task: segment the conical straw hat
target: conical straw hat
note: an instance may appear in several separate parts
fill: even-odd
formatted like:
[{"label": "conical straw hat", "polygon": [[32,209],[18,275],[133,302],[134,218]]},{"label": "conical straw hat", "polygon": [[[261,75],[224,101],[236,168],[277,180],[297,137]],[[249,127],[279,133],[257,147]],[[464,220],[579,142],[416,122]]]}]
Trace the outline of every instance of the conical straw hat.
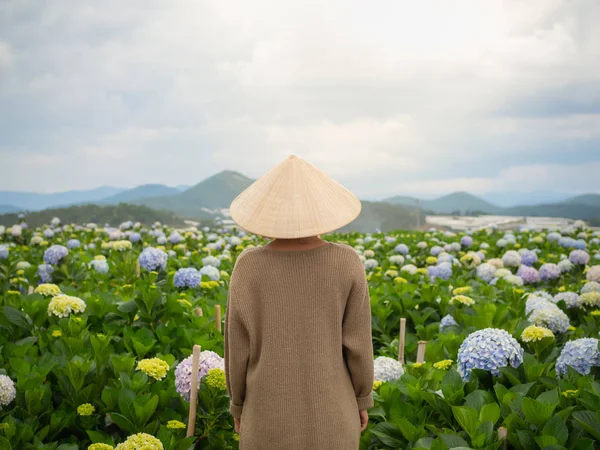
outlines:
[{"label": "conical straw hat", "polygon": [[290,155],[282,162],[273,168],[238,195],[230,205],[230,213],[233,220],[238,225],[249,232],[271,238],[298,238],[319,235],[335,230],[353,221],[361,212],[361,202],[355,195],[339,183],[306,161],[294,155]]}]

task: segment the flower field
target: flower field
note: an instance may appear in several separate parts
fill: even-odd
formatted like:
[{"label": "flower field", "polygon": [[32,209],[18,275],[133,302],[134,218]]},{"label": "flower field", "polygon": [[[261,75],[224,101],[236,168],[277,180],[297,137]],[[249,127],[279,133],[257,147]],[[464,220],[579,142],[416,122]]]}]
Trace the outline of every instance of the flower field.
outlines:
[{"label": "flower field", "polygon": [[[56,218],[44,228],[31,229],[24,223],[0,231],[0,449],[28,450],[238,449],[225,382],[222,333],[229,278],[237,256],[247,247],[266,244],[259,236],[209,227],[174,230],[157,223],[149,228],[130,221],[115,227],[64,225]],[[324,239],[353,245],[363,262],[370,285],[375,362],[374,407],[369,410],[370,423],[360,440],[362,449],[578,449],[600,449],[600,350],[600,236],[579,223],[571,228],[552,232],[529,230],[506,232],[490,229],[455,234],[450,232],[332,233]],[[200,380],[194,436],[186,438],[192,375]],[[193,375],[191,356],[194,344],[201,345],[199,372]]]}]

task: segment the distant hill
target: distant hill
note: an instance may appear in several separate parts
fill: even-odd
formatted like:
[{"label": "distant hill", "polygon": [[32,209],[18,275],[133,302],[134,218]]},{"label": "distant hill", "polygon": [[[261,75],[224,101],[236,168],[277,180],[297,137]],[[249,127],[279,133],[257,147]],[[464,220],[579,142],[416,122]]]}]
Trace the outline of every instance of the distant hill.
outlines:
[{"label": "distant hill", "polygon": [[[47,209],[42,211],[31,212],[26,215],[25,220],[30,227],[37,227],[45,224],[49,224],[53,217],[59,217],[62,223],[68,224],[73,223],[78,224],[95,223],[101,226],[107,223],[117,227],[120,223],[130,220],[137,221],[147,225],[150,225],[157,221],[167,225],[180,226],[184,224],[183,219],[175,215],[171,212],[151,209],[145,206],[128,204],[122,203],[123,204],[102,206],[92,204],[62,208]],[[0,217],[0,225],[11,226],[18,223],[18,214],[2,214]]]},{"label": "distant hill", "polygon": [[570,198],[561,203],[571,205],[575,204],[580,205],[584,205],[592,207],[600,207],[600,195],[596,194],[584,194],[586,195],[581,195]]},{"label": "distant hill", "polygon": [[47,194],[27,192],[0,191],[0,204],[5,205],[12,205],[20,210],[36,211],[52,207],[60,207],[80,203],[91,203],[99,201],[107,197],[115,195],[125,190],[124,188],[105,186],[90,190],[69,191]]},{"label": "distant hill", "polygon": [[[469,193],[463,192],[456,192],[436,199],[428,200],[420,200],[420,208],[427,211],[430,211],[436,214],[450,214],[457,213],[465,214],[469,212],[483,212],[489,214],[496,214],[501,208]],[[416,197],[397,196],[384,199],[385,202],[410,206],[414,208],[416,205]]]},{"label": "distant hill", "polygon": [[508,207],[528,205],[545,204],[556,203],[564,201],[572,197],[568,194],[551,191],[533,191],[529,192],[517,191],[501,191],[487,193],[481,196],[487,202],[503,207]]},{"label": "distant hill", "polygon": [[[415,208],[411,208],[401,205],[396,205],[384,202],[373,202],[363,200],[361,213],[354,221],[335,231],[342,232],[356,231],[363,232],[372,232],[377,228],[384,232],[400,229],[415,229],[417,224],[417,213]],[[420,225],[425,225],[425,214],[421,211]]]},{"label": "distant hill", "polygon": [[0,205],[0,214],[9,213],[17,213],[21,211],[21,208],[11,205]]},{"label": "distant hill", "polygon": [[209,210],[226,209],[238,194],[252,184],[255,180],[247,177],[238,172],[226,170],[218,173],[206,179],[187,190],[177,194],[143,199],[135,202],[153,208],[169,210],[183,217],[196,218],[202,219],[214,216]]},{"label": "distant hill", "polygon": [[176,188],[170,187],[160,184],[148,184],[139,186],[132,189],[126,190],[115,195],[102,199],[97,203],[104,204],[108,204],[129,203],[138,201],[147,198],[172,195],[178,194],[180,191]]}]

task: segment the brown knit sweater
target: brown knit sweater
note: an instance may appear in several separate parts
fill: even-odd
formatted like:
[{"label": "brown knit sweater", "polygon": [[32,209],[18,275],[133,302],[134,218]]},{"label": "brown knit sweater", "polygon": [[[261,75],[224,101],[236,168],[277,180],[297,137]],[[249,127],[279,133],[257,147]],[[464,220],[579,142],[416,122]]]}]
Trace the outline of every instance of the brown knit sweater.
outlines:
[{"label": "brown knit sweater", "polygon": [[340,243],[329,243],[320,247],[303,250],[278,250],[267,247],[246,248],[237,258],[231,277],[225,319],[225,368],[231,415],[241,418],[239,450],[354,450],[359,448],[360,430],[359,411],[373,407],[372,391],[374,378],[370,299],[364,266],[352,246]]}]

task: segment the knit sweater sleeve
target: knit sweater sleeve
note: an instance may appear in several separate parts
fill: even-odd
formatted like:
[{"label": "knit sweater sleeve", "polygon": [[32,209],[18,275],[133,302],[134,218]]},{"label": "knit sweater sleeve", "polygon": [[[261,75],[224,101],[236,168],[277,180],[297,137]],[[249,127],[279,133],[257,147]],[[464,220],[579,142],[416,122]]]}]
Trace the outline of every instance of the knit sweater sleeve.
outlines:
[{"label": "knit sweater sleeve", "polygon": [[354,280],[348,297],[344,314],[342,329],[342,339],[344,355],[354,388],[359,410],[364,410],[374,406],[372,394],[374,379],[374,370],[370,296],[366,277],[362,263],[357,257],[351,272]]},{"label": "knit sweater sleeve", "polygon": [[250,344],[250,334],[243,315],[242,302],[244,293],[243,279],[240,280],[239,266],[243,257],[240,255],[234,266],[230,280],[225,318],[224,349],[224,356],[226,384],[230,400],[230,412],[233,417],[240,418],[242,413],[244,401],[246,394],[246,377],[249,358]]}]

